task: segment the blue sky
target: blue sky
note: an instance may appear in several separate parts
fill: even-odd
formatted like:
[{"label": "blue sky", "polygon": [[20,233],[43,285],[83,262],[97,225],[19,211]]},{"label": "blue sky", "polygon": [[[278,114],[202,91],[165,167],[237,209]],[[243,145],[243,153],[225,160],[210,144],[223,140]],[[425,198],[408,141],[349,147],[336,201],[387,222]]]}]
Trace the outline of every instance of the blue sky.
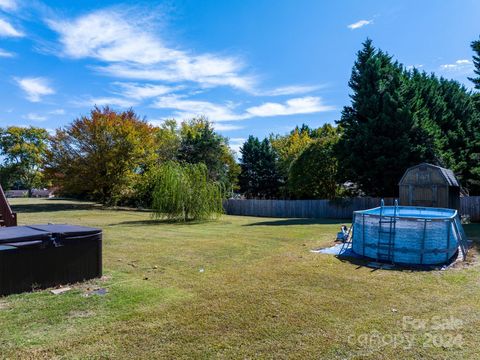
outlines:
[{"label": "blue sky", "polygon": [[237,148],[249,134],[262,137],[272,133],[285,133],[295,126],[305,123],[315,127],[338,119],[343,106],[349,103],[348,81],[356,53],[367,37],[404,64],[460,81],[470,87],[467,77],[472,74],[470,42],[479,38],[480,0],[370,1],[268,0],[215,1],[211,0],[158,1],[52,1],[0,0],[0,126],[15,125],[44,127],[50,130],[66,125],[78,116],[86,114],[93,105],[109,105],[119,109],[131,107],[156,125],[166,118],[184,119],[199,114],[205,114],[214,122],[217,130],[231,139],[232,147]]}]

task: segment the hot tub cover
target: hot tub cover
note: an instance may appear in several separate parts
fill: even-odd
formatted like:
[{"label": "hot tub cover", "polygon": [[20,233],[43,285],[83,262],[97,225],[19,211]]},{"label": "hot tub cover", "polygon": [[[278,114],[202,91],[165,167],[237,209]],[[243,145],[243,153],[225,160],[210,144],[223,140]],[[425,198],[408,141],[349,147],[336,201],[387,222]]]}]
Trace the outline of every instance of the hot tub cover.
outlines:
[{"label": "hot tub cover", "polygon": [[102,232],[102,230],[97,228],[93,228],[84,226],[63,224],[35,224],[28,226],[33,229],[50,233],[55,237],[59,236],[64,237],[74,237],[81,236],[98,234]]},{"label": "hot tub cover", "polygon": [[27,242],[36,241],[47,241],[51,239],[51,232],[46,231],[39,229],[32,228],[27,226],[18,226],[14,227],[6,227],[0,228],[0,244],[13,243]]}]

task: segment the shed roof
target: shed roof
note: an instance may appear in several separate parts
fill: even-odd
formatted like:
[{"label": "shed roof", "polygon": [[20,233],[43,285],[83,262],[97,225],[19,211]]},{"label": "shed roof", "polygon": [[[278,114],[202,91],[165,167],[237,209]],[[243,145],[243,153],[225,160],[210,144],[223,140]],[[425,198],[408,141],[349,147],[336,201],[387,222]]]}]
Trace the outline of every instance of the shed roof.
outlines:
[{"label": "shed roof", "polygon": [[435,165],[427,163],[421,163],[421,164],[408,168],[405,172],[400,181],[400,184],[402,184],[404,178],[407,173],[411,170],[418,167],[425,166],[435,168],[439,170],[449,186],[456,187],[460,187],[460,185],[452,170],[448,169]]}]

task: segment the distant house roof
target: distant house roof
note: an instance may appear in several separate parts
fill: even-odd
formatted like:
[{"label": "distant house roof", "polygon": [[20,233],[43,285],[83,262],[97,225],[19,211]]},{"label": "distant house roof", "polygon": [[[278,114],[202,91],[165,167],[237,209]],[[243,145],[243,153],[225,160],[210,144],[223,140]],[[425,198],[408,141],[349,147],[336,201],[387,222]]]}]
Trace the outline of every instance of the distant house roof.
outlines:
[{"label": "distant house roof", "polygon": [[423,166],[432,167],[437,169],[440,170],[440,171],[442,175],[445,179],[449,186],[456,187],[460,187],[460,185],[452,170],[448,169],[435,165],[427,163],[421,163],[421,164],[408,168],[400,181],[400,185],[401,184],[405,176],[408,172],[410,170],[419,167]]}]

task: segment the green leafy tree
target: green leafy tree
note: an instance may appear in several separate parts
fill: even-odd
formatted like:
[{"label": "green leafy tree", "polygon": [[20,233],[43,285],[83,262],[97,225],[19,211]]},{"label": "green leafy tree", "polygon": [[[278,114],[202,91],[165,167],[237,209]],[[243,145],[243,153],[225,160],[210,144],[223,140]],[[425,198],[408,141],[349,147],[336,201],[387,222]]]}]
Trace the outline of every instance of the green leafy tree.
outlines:
[{"label": "green leafy tree", "polygon": [[164,121],[155,131],[156,142],[156,146],[157,162],[160,163],[177,160],[178,155],[181,144],[181,139],[180,134],[178,130],[178,126],[176,121],[172,119]]},{"label": "green leafy tree", "polygon": [[333,199],[339,194],[340,188],[337,182],[338,161],[335,152],[335,146],[339,139],[338,134],[332,134],[317,139],[308,145],[306,149],[293,161],[289,169],[288,186],[290,193],[294,198],[301,199]]},{"label": "green leafy tree", "polygon": [[202,163],[206,165],[210,179],[221,182],[225,187],[230,189],[235,186],[238,169],[232,150],[228,146],[228,140],[224,137],[214,131],[212,124],[204,117],[198,117],[182,123],[180,129],[180,135],[181,139],[178,151],[178,161],[193,164]]},{"label": "green leafy tree", "polygon": [[48,132],[44,129],[33,127],[23,127],[11,126],[0,130],[0,152],[3,157],[3,164],[0,170],[2,180],[2,184],[6,190],[15,184],[16,186],[28,189],[30,194],[32,188],[45,185],[45,180],[43,176],[42,168],[47,147]]},{"label": "green leafy tree", "polygon": [[276,154],[267,138],[262,141],[255,137],[249,136],[248,140],[244,143],[240,150],[241,156],[240,164],[241,170],[239,177],[240,190],[248,197],[255,198],[273,198],[278,196],[281,184],[281,177],[277,168],[277,159]]},{"label": "green leafy tree", "polygon": [[158,167],[154,179],[153,201],[152,205],[154,217],[159,218],[165,218],[178,221],[204,220],[216,218],[223,213],[223,193],[221,184],[209,179],[207,167],[203,163],[193,164],[180,164],[171,162],[167,162]]},{"label": "green leafy tree", "polygon": [[282,136],[280,135],[270,136],[270,142],[278,157],[278,168],[281,175],[285,179],[287,179],[290,166],[292,163],[298,156],[313,140],[310,135],[312,132],[308,127],[304,126],[301,128],[297,127],[288,134]]},{"label": "green leafy tree", "polygon": [[76,197],[87,198],[109,204],[113,204],[130,194],[132,185],[140,175],[155,163],[155,139],[153,127],[137,116],[133,110],[117,112],[107,107],[101,108],[95,107],[88,116],[84,116],[75,120],[66,128],[57,130],[56,135],[51,138],[48,159],[48,172],[54,183],[59,186],[63,194]]}]

